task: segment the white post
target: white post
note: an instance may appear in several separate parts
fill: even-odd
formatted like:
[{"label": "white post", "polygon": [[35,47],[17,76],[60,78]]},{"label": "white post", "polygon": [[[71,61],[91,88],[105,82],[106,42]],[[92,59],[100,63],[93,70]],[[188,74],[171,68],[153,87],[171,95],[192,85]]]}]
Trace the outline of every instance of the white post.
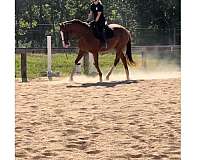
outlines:
[{"label": "white post", "polygon": [[83,58],[81,58],[78,65],[76,65],[76,69],[75,73],[77,74],[81,74],[81,66],[83,65],[81,65],[83,61]]},{"label": "white post", "polygon": [[52,61],[51,63],[51,36],[47,36],[47,51],[48,61],[48,65],[47,76],[50,77],[52,76],[51,65]]},{"label": "white post", "polygon": [[[86,63],[87,63],[88,68],[87,68],[83,68],[87,70],[88,69],[88,71],[85,71],[85,74],[92,74],[97,73],[97,71],[94,65],[94,61],[93,54],[89,52],[88,54],[88,58],[87,59],[81,58],[82,59],[78,62],[81,64],[77,65],[76,64],[76,68],[75,73],[80,74],[81,72],[81,67],[85,65],[83,64]],[[83,65],[81,65],[82,63]],[[89,73],[86,73],[87,72]]]},{"label": "white post", "polygon": [[89,74],[93,74],[98,72],[97,71],[94,65],[94,61],[93,54],[89,52]]}]

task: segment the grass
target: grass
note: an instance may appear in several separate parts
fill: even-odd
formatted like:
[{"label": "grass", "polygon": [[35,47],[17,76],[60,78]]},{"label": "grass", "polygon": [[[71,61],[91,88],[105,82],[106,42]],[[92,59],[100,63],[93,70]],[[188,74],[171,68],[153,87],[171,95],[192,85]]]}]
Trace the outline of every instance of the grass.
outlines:
[{"label": "grass", "polygon": [[[34,78],[39,77],[41,76],[41,72],[46,72],[47,70],[47,55],[43,54],[31,54],[27,56],[27,73],[29,78]],[[68,54],[67,56],[64,54],[54,54],[56,55],[52,55],[52,71],[58,71],[62,74],[60,75],[68,75],[70,71],[73,66],[74,62],[73,62],[76,56],[75,54]],[[20,77],[21,75],[20,70],[21,66],[20,61],[21,63],[21,56],[17,54],[15,58],[16,63],[15,66],[16,77]]]},{"label": "grass", "polygon": [[[41,77],[41,72],[46,72],[47,70],[47,55],[43,54],[29,54],[27,57],[27,75],[29,79],[40,77]],[[70,73],[74,65],[74,62],[76,58],[77,54],[63,54],[59,53],[57,54],[53,54],[52,57],[52,71],[56,72],[56,71],[60,72],[61,77],[62,76],[68,76]],[[109,54],[100,55],[99,58],[99,66],[103,73],[107,73],[112,65],[113,65],[115,57],[115,54],[107,53]],[[21,77],[21,70],[20,72],[21,64],[21,56],[18,54],[16,54],[15,62],[15,73],[17,78]],[[150,58],[148,57],[147,65],[149,69],[153,69],[161,63],[161,61],[154,57],[155,58]],[[136,53],[133,54],[133,58],[137,63],[137,68],[134,69],[139,69],[142,67],[141,56],[140,54]],[[122,64],[120,60],[120,63],[119,63],[114,71],[114,73],[120,72],[124,72],[124,69]],[[172,64],[175,61],[171,61]]]}]

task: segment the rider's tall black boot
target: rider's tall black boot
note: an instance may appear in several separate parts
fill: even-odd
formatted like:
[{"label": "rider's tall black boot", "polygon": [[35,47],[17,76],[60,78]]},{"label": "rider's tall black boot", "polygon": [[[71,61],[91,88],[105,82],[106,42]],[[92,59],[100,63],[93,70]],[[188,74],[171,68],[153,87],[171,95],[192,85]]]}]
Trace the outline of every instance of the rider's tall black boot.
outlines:
[{"label": "rider's tall black boot", "polygon": [[103,49],[107,49],[107,45],[104,29],[101,34],[101,48]]}]

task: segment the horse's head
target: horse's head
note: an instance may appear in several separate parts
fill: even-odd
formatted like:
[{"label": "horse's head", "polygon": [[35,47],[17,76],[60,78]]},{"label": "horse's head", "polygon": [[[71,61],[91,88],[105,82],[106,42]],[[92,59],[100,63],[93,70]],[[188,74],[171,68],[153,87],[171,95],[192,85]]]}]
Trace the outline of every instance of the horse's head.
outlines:
[{"label": "horse's head", "polygon": [[63,47],[67,48],[68,46],[69,48],[69,34],[70,36],[71,37],[75,37],[79,38],[86,34],[88,32],[89,26],[88,24],[79,20],[75,19],[69,21],[67,21],[59,24],[60,28],[60,31]]},{"label": "horse's head", "polygon": [[70,25],[68,22],[63,22],[65,23],[61,23],[59,24],[60,28],[60,31],[62,43],[64,48],[68,48],[70,45],[69,39]]}]

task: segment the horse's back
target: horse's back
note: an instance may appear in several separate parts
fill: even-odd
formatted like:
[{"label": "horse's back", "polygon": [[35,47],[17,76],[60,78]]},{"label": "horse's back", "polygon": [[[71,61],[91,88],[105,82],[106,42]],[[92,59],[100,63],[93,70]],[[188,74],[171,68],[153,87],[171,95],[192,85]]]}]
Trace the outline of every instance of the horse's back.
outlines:
[{"label": "horse's back", "polygon": [[119,36],[121,39],[123,35],[124,38],[124,36],[126,37],[130,37],[130,32],[124,27],[118,24],[110,24],[108,25],[110,29],[111,28],[115,36]]},{"label": "horse's back", "polygon": [[118,24],[110,24],[108,25],[110,29],[111,28],[115,33],[115,31],[124,33],[125,32],[129,34],[130,32],[124,27]]},{"label": "horse's back", "polygon": [[108,25],[111,29],[115,30],[113,29],[119,29],[119,28],[127,30],[126,28],[118,24],[110,24]]}]

